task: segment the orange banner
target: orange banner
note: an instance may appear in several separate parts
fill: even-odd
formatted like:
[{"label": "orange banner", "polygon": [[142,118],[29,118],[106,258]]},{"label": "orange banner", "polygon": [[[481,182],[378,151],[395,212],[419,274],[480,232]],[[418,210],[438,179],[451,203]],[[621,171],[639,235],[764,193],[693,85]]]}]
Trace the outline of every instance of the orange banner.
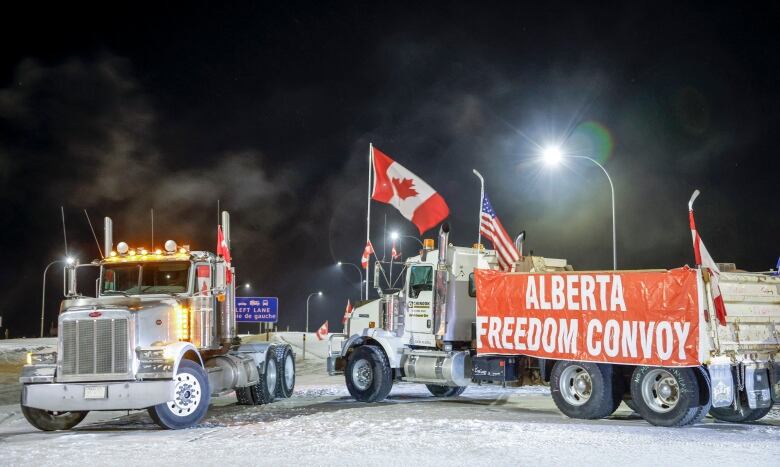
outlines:
[{"label": "orange banner", "polygon": [[664,272],[584,272],[527,274],[480,270],[475,273],[477,296],[477,350],[479,354],[520,354],[553,359],[661,366],[695,366],[700,365],[698,355],[699,329],[699,310],[696,271],[686,267]]}]

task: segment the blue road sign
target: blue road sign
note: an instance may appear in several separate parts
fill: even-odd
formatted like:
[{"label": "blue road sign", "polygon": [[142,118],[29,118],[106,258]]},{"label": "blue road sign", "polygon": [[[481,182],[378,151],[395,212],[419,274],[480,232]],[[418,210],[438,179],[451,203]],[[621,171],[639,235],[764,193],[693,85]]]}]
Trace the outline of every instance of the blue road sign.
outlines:
[{"label": "blue road sign", "polygon": [[275,323],[278,321],[278,297],[235,297],[236,318],[236,322]]}]

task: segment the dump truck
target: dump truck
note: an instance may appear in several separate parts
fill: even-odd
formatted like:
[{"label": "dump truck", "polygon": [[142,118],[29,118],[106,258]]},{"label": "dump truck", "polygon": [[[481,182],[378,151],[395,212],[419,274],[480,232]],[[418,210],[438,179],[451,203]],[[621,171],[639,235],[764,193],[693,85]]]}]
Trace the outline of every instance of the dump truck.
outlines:
[{"label": "dump truck", "polygon": [[[243,344],[237,334],[234,297],[236,278],[229,254],[230,240],[229,213],[223,210],[217,253],[193,250],[170,239],[159,249],[132,247],[123,241],[113,246],[113,222],[105,217],[104,257],[86,265],[70,264],[65,269],[65,297],[60,306],[56,352],[30,353],[20,376],[22,413],[33,426],[45,431],[70,429],[83,420],[89,411],[108,411],[145,409],[156,423],[166,429],[180,429],[195,425],[205,417],[210,398],[235,392],[239,405],[270,404],[276,397],[291,397],[295,382],[295,357],[290,345],[279,343]],[[95,297],[82,296],[77,290],[77,269],[88,266],[100,268]]]},{"label": "dump truck", "polygon": [[758,420],[780,399],[780,289],[780,277],[769,272],[749,273],[721,264],[720,290],[728,312],[724,322],[718,321],[706,269],[684,267],[670,270],[622,271],[577,271],[564,259],[522,255],[507,271],[500,271],[496,252],[480,246],[460,247],[449,244],[449,226],[441,226],[437,251],[429,241],[419,255],[405,260],[405,283],[401,290],[361,304],[353,310],[343,333],[330,336],[327,369],[330,375],[344,375],[347,389],[357,401],[376,402],[386,398],[395,382],[421,383],[436,397],[460,396],[469,384],[549,384],[554,404],[567,416],[579,419],[599,419],[611,415],[623,401],[650,424],[672,427],[696,424],[708,413],[720,420],[739,422]]}]

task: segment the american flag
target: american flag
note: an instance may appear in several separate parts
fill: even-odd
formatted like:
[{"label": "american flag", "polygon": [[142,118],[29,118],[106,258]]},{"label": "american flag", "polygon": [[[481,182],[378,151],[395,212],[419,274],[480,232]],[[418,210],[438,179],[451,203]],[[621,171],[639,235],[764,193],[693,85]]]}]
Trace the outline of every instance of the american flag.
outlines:
[{"label": "american flag", "polygon": [[521,258],[512,240],[507,233],[497,216],[486,194],[483,199],[480,221],[480,233],[492,242],[496,251],[497,251],[500,269],[506,271],[510,270],[513,263]]}]

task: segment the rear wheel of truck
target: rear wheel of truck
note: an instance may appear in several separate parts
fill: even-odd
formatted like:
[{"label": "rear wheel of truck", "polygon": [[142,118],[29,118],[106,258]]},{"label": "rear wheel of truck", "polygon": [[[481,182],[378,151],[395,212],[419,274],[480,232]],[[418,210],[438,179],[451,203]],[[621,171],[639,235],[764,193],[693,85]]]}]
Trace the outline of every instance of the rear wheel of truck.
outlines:
[{"label": "rear wheel of truck", "polygon": [[598,419],[606,417],[613,413],[616,407],[613,391],[612,368],[608,365],[585,362],[563,361],[557,361],[553,367],[550,381],[551,393],[554,401],[559,410],[569,417],[579,419]]},{"label": "rear wheel of truck", "polygon": [[279,374],[276,356],[276,352],[271,351],[266,352],[265,371],[259,375],[259,383],[249,387],[253,400],[255,404],[270,404],[275,400],[279,383]]},{"label": "rear wheel of truck", "polygon": [[375,402],[384,400],[392,388],[393,383],[392,376],[392,370],[385,354],[378,346],[364,345],[353,350],[348,358],[345,374],[346,383],[348,391],[357,401],[366,402]]},{"label": "rear wheel of truck", "polygon": [[656,426],[673,427],[681,427],[696,423],[703,415],[699,382],[693,368],[670,368],[638,366],[634,371],[631,381],[631,394],[638,413],[648,422]]},{"label": "rear wheel of truck", "polygon": [[21,410],[24,416],[29,423],[36,428],[43,431],[69,430],[74,427],[84,419],[89,411],[80,411],[60,412],[48,411],[29,407],[22,405]]},{"label": "rear wheel of truck", "polygon": [[462,394],[466,390],[466,386],[456,386],[454,387],[439,385],[426,384],[427,389],[430,391],[433,396],[438,397],[456,397]]},{"label": "rear wheel of truck", "polygon": [[736,423],[744,423],[758,420],[768,414],[772,407],[760,408],[753,409],[749,408],[748,403],[743,393],[740,393],[740,398],[738,402],[739,407],[735,410],[733,404],[725,407],[712,407],[709,412],[715,419],[727,422]]},{"label": "rear wheel of truck", "polygon": [[170,401],[148,408],[148,413],[155,422],[164,429],[181,429],[190,427],[200,422],[206,414],[210,399],[210,391],[207,374],[199,364],[189,360],[183,359],[180,363],[174,381],[174,399]]},{"label": "rear wheel of truck", "polygon": [[276,348],[276,355],[279,372],[279,377],[280,383],[278,386],[277,397],[282,398],[290,398],[294,391],[295,381],[295,364],[293,352],[290,347],[285,345]]}]

